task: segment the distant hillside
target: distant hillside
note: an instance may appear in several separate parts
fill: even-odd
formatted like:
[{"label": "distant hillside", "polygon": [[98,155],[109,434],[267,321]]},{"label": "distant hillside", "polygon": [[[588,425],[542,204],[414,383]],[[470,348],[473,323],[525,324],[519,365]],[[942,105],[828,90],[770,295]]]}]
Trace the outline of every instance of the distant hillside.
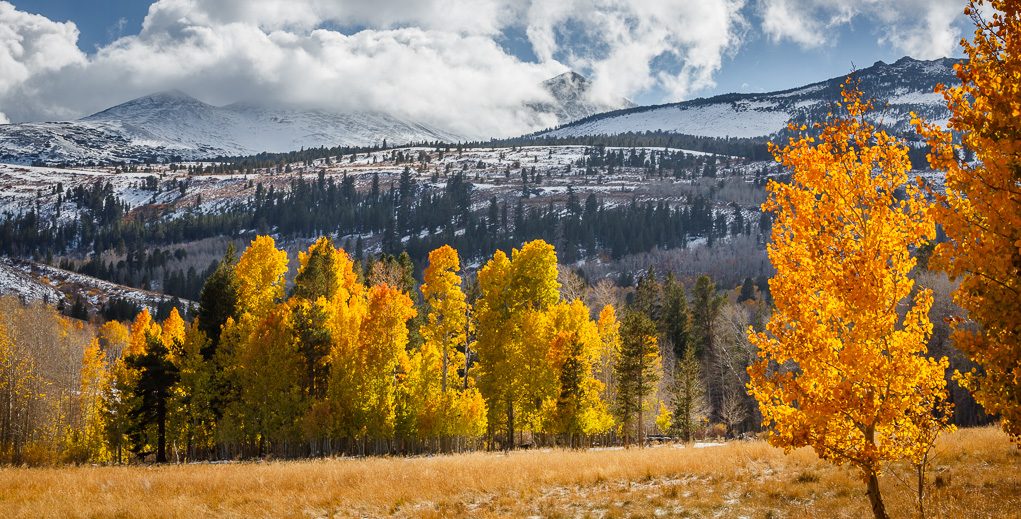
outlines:
[{"label": "distant hillside", "polygon": [[[616,135],[631,133],[662,132],[708,137],[736,137],[743,138],[764,137],[782,131],[789,121],[810,122],[823,119],[839,98],[840,86],[845,77],[838,77],[797,88],[767,93],[729,94],[671,104],[631,108],[596,115],[547,131],[536,133],[535,137],[570,137]],[[949,115],[941,96],[932,92],[938,83],[949,84],[956,81],[952,68],[955,60],[947,58],[930,61],[921,61],[906,57],[892,64],[879,62],[856,73],[866,94],[877,100],[877,117],[896,131],[908,130],[909,112],[913,111],[931,120],[945,123]]]},{"label": "distant hillside", "polygon": [[283,152],[319,146],[365,146],[434,141],[456,142],[460,137],[429,126],[374,112],[336,113],[323,110],[238,103],[222,107],[208,105],[177,90],[141,97],[73,122],[35,123],[0,125],[0,161],[12,163],[97,163],[200,159],[221,156],[249,155],[262,152]]}]

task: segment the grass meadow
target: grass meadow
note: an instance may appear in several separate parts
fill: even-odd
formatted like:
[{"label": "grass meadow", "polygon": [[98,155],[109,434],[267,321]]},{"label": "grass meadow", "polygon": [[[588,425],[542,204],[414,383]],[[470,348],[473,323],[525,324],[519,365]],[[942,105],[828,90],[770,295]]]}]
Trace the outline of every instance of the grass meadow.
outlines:
[{"label": "grass meadow", "polygon": [[[100,466],[0,469],[0,517],[387,517],[729,517],[774,518],[785,517],[854,518],[871,516],[862,482],[851,468],[831,466],[805,448],[787,454],[755,439],[705,447],[670,445],[631,450],[527,451],[406,458],[343,458],[322,460],[150,466]],[[927,479],[926,517],[1021,517],[1021,452],[995,427],[959,430],[939,440]],[[881,485],[891,517],[918,517],[913,468],[897,464],[884,474]]]}]

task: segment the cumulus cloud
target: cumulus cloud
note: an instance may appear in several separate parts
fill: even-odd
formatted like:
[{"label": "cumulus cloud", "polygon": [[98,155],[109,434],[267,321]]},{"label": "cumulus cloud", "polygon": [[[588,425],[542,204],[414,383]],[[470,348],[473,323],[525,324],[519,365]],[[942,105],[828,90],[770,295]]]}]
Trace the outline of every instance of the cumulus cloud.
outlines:
[{"label": "cumulus cloud", "polygon": [[78,30],[73,23],[58,23],[41,16],[18,11],[9,2],[0,2],[0,95],[5,94],[34,75],[45,71],[56,70],[69,65],[85,62],[85,57],[77,47]]},{"label": "cumulus cloud", "polygon": [[833,29],[859,18],[875,24],[877,41],[916,58],[929,59],[948,56],[953,53],[961,36],[959,22],[963,19],[961,3],[957,0],[899,0],[895,2],[880,0],[759,0],[758,10],[762,20],[762,32],[774,41],[788,40],[807,48],[817,47],[835,43],[832,37]]},{"label": "cumulus cloud", "polygon": [[[822,0],[159,0],[151,4],[138,34],[125,35],[87,55],[77,48],[77,27],[20,11],[9,2],[0,0],[0,111],[13,121],[75,118],[157,90],[180,89],[214,105],[243,101],[294,103],[345,110],[383,111],[475,138],[518,134],[554,124],[551,116],[538,116],[524,107],[549,98],[540,81],[572,68],[593,78],[593,99],[606,102],[649,92],[661,93],[663,101],[680,100],[710,86],[726,55],[735,52],[756,21],[773,41],[790,40],[807,47],[826,44],[828,29],[862,15],[884,24],[883,42],[922,57],[949,52],[943,42],[957,37],[948,0],[905,0],[883,12],[879,0],[860,0],[855,4]],[[511,30],[525,34],[537,60],[521,60],[497,43]],[[908,10],[900,4],[914,3],[923,16],[896,16]]]},{"label": "cumulus cloud", "polygon": [[[745,23],[740,13],[744,0],[705,0],[697,2],[684,0],[534,0],[527,11],[527,34],[537,55],[543,60],[563,59],[570,68],[591,72],[594,82],[594,96],[606,103],[659,85],[674,100],[686,97],[694,90],[712,85],[712,75],[720,69],[725,52],[736,49]],[[655,63],[668,63],[676,66],[655,70]]]}]

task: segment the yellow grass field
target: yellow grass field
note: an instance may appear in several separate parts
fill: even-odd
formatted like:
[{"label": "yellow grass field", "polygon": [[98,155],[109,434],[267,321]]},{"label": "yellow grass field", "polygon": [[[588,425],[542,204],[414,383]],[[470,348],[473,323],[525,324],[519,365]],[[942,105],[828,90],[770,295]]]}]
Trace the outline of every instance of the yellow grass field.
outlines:
[{"label": "yellow grass field", "polygon": [[[745,441],[704,448],[665,446],[643,449],[588,451],[527,451],[508,454],[488,453],[412,458],[333,459],[312,461],[115,467],[0,468],[0,517],[382,517],[815,517],[870,517],[863,484],[849,468],[832,467],[804,448],[788,455],[760,441]],[[958,430],[939,441],[928,480],[928,517],[1021,517],[1021,452],[996,428]],[[883,492],[892,517],[916,517],[912,473],[905,465],[883,475]]]}]

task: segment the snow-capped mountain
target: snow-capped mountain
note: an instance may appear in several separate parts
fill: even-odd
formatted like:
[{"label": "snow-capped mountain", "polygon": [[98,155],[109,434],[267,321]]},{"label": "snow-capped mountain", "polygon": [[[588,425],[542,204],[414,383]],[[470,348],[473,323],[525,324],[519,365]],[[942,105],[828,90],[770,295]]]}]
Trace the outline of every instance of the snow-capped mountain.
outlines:
[{"label": "snow-capped mountain", "polygon": [[[839,98],[840,87],[845,78],[839,77],[793,89],[767,93],[737,93],[670,104],[638,107],[595,115],[536,135],[542,137],[570,137],[663,131],[673,133],[712,137],[762,137],[774,134],[784,129],[789,121],[804,123],[822,120]],[[876,115],[887,127],[897,131],[909,130],[909,113],[913,111],[930,120],[944,123],[950,116],[941,96],[932,92],[937,83],[951,84],[956,81],[953,70],[955,60],[946,58],[929,61],[921,61],[906,57],[892,64],[879,62],[856,73],[867,96],[875,99]]]},{"label": "snow-capped mountain", "polygon": [[569,71],[545,81],[541,84],[555,100],[551,103],[539,103],[528,106],[537,112],[554,114],[561,125],[585,118],[596,114],[636,106],[630,100],[622,98],[610,104],[594,101],[590,98],[591,83],[589,79],[573,71]]},{"label": "snow-capped mountain", "polygon": [[459,136],[422,124],[406,121],[387,114],[375,112],[334,113],[324,110],[239,103],[221,107],[208,105],[177,90],[141,97],[73,122],[12,124],[0,126],[0,161],[24,163],[73,163],[153,160],[173,158],[197,159],[228,155],[247,155],[263,152],[283,152],[318,146],[364,146],[380,144],[385,140],[394,144],[431,141],[458,141]]}]

